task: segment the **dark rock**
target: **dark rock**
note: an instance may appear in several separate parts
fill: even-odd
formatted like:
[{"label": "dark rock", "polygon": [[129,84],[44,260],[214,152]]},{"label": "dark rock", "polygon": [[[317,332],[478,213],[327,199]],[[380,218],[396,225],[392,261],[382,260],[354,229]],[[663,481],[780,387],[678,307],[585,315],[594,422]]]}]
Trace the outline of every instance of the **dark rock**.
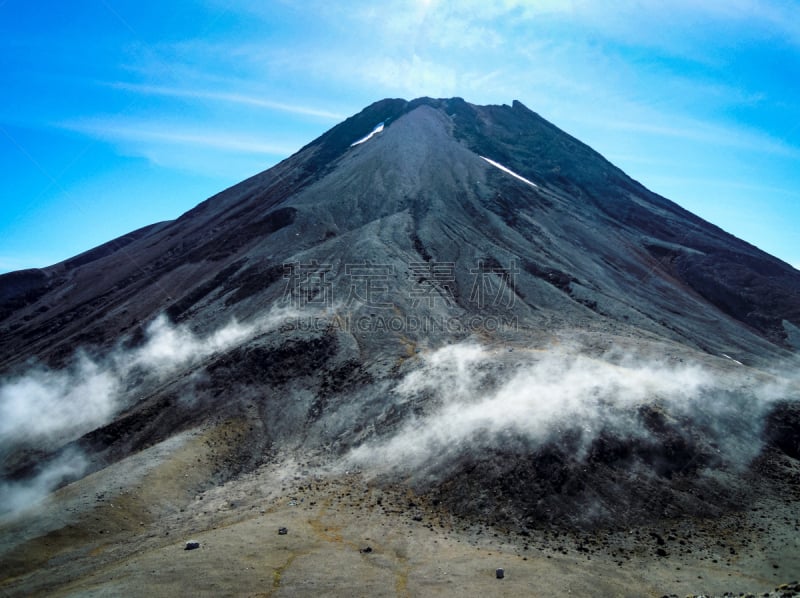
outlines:
[{"label": "dark rock", "polygon": [[499,579],[503,579],[505,574],[504,569],[502,568],[497,568],[495,574],[496,572],[496,578]]},{"label": "dark rock", "polygon": [[185,545],[184,551],[185,550],[194,550],[200,548],[200,543],[196,541],[187,541]]},{"label": "dark rock", "polygon": [[800,404],[793,402],[778,402],[771,410],[765,419],[764,428],[764,434],[769,445],[783,452],[794,459],[800,459]]},{"label": "dark rock", "polygon": [[281,535],[285,535],[288,533],[288,529],[285,527],[280,527],[278,530],[278,534]]}]

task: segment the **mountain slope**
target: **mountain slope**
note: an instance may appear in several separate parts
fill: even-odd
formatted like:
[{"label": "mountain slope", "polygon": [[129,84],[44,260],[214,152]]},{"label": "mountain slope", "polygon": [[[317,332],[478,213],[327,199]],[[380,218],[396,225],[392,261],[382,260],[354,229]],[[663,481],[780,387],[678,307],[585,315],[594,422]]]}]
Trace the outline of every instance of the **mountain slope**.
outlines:
[{"label": "mountain slope", "polygon": [[[385,260],[384,254],[355,255],[343,247],[352,239],[394,217],[390,249],[395,259],[455,263],[457,275],[476,259],[494,260],[508,267],[513,258],[521,268],[516,284],[526,308],[514,312],[538,326],[556,316],[627,325],[713,352],[724,352],[741,359],[778,355],[791,345],[791,330],[800,323],[800,275],[789,266],[736,239],[640,186],[584,145],[560,131],[521,105],[476,107],[461,100],[383,100],[341,124],[281,164],[206,201],[177,220],[146,228],[48,269],[2,276],[3,292],[1,363],[8,366],[28,355],[63,360],[77,345],[111,342],[163,310],[179,318],[215,296],[240,289],[257,278],[262,306],[283,290],[283,263],[303,258],[344,261]],[[489,165],[482,155],[537,183],[537,189]],[[366,144],[350,148],[350,144],[386,120],[387,128]],[[227,311],[244,318],[255,311],[226,297]],[[456,280],[456,291],[464,293],[470,281]],[[370,230],[364,237],[387,234]]]},{"label": "mountain slope", "polygon": [[[758,485],[794,498],[790,482],[798,468],[798,386],[794,371],[800,334],[800,272],[648,190],[592,150],[523,106],[475,106],[462,99],[381,100],[341,123],[281,163],[201,203],[174,221],[151,225],[52,267],[0,275],[0,406],[0,474],[8,497],[27,496],[77,480],[55,495],[63,509],[74,509],[71,496],[107,477],[120,482],[118,497],[135,518],[153,512],[153,526],[219,485],[235,493],[257,480],[278,488],[277,471],[310,467],[321,480],[363,472],[371,487],[391,488],[450,516],[529,533],[540,526],[604,526],[685,515],[715,517],[753,503]],[[38,539],[61,529],[50,519],[23,526],[12,537],[33,536],[25,550],[39,551]],[[141,475],[157,478],[161,495],[128,500]],[[164,480],[180,463],[191,469],[184,482]],[[31,573],[18,557],[20,576]]]}]

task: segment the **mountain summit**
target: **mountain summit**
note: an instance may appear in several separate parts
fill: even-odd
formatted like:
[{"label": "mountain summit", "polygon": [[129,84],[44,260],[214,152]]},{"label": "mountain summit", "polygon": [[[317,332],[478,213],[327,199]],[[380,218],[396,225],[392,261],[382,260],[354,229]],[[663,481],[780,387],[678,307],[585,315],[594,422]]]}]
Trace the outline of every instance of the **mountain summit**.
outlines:
[{"label": "mountain summit", "polygon": [[[24,515],[28,497],[62,487],[49,498],[79,527],[99,520],[127,539],[129,517],[161,525],[186,507],[211,529],[200,501],[255,492],[256,480],[282,501],[289,471],[332,501],[320,484],[350,484],[357,474],[368,492],[385,492],[441,521],[461,518],[528,535],[545,525],[576,529],[681,516],[716,517],[754,502],[753,481],[775,480],[779,467],[798,467],[797,380],[787,370],[800,349],[800,272],[645,188],[591,149],[520,104],[478,107],[461,99],[382,99],[341,123],[277,165],[214,196],[173,221],[153,224],[48,268],[0,275],[0,392],[0,467],[8,517],[22,517],[3,554],[54,553],[37,539],[64,532],[57,517],[43,520]],[[81,502],[77,494],[96,491],[98,480],[114,481],[107,497],[121,513]],[[13,568],[30,590],[32,567],[20,556]],[[148,479],[158,491],[141,490]]]},{"label": "mountain summit", "polygon": [[414,289],[409,263],[428,263],[447,279],[447,295],[434,303],[450,303],[448,314],[471,313],[477,308],[469,297],[477,264],[515,269],[512,312],[523,326],[536,330],[595,326],[668,339],[717,355],[724,353],[744,362],[777,356],[800,346],[800,274],[788,265],[735,238],[640,185],[589,148],[515,101],[511,106],[474,106],[460,99],[438,100],[426,99],[379,101],[337,126],[278,165],[207,200],[175,221],[151,225],[47,269],[16,272],[0,277],[1,364],[7,368],[31,356],[57,364],[80,346],[107,346],[164,311],[175,321],[192,321],[196,329],[209,329],[232,316],[246,320],[284,296],[284,267],[291,262],[331,264],[325,274],[331,298],[345,301],[353,282],[342,266],[367,262],[394,267],[384,292],[404,315],[409,313],[411,294],[439,288],[436,279]]}]

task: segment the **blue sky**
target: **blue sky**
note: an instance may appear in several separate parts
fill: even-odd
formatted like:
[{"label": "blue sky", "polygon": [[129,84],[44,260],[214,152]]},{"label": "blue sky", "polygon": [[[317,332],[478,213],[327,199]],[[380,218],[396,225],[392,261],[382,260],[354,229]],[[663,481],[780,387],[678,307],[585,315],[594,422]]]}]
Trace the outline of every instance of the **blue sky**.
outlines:
[{"label": "blue sky", "polygon": [[177,216],[214,193],[278,162],[347,116],[382,97],[461,96],[473,103],[510,103],[514,98],[596,149],[646,186],[740,237],[800,268],[800,2],[772,0],[689,1],[623,0],[616,2],[554,0],[349,2],[225,0],[153,2],[146,0],[78,0],[71,2],[0,0],[0,271],[50,265],[143,225]]}]

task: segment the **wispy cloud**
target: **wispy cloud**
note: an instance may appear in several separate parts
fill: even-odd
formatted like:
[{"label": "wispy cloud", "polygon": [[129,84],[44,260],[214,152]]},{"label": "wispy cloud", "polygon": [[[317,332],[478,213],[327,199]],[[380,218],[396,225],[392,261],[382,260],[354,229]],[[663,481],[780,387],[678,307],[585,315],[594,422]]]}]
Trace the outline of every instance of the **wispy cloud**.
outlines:
[{"label": "wispy cloud", "polygon": [[[199,336],[183,325],[173,325],[161,314],[147,326],[145,343],[134,349],[125,349],[120,345],[101,359],[91,358],[79,350],[69,367],[58,371],[37,365],[21,375],[0,380],[0,457],[9,446],[22,441],[54,441],[72,438],[105,423],[149,383],[166,378],[182,368],[198,363],[210,355],[227,351],[259,334],[275,330],[282,325],[306,314],[290,308],[275,307],[251,322],[243,323],[233,320],[204,336]],[[131,383],[130,376],[134,376],[135,384]]]},{"label": "wispy cloud", "polygon": [[616,131],[626,131],[655,136],[679,138],[714,145],[732,147],[794,158],[800,158],[800,150],[783,142],[756,131],[748,131],[741,127],[723,127],[701,122],[666,125],[642,121],[618,120],[593,120],[591,124]]},{"label": "wispy cloud", "polygon": [[[388,56],[372,58],[357,67],[355,72],[366,84],[372,84],[384,89],[409,95],[420,95],[445,96],[453,94],[458,90],[460,77],[457,70],[447,65],[424,59],[416,54],[409,57],[392,57]],[[346,69],[345,63],[341,63],[342,70]]]},{"label": "wispy cloud", "polygon": [[[792,201],[791,197],[796,201],[800,201],[800,190],[793,189],[771,185],[765,182],[739,178],[716,178],[705,176],[690,177],[686,176],[650,176],[650,180],[666,186],[682,186],[687,188],[714,189],[720,190],[718,195],[722,195],[723,190],[732,190],[746,192],[746,197],[757,197],[761,195],[783,196],[788,201]],[[754,206],[755,211],[762,211],[760,206]],[[743,213],[743,206],[739,206],[738,213]],[[741,198],[744,194],[737,194],[736,197]],[[730,196],[728,202],[734,201]],[[746,202],[742,198],[739,202]]]},{"label": "wispy cloud", "polygon": [[89,463],[85,456],[75,449],[66,451],[49,462],[39,464],[39,473],[34,477],[29,479],[16,481],[7,481],[0,478],[0,519],[6,516],[30,507],[38,502],[51,491],[63,482],[73,480],[83,475]]},{"label": "wispy cloud", "polygon": [[[732,21],[748,25],[751,29],[756,28],[768,29],[772,35],[776,34],[793,43],[800,43],[800,6],[791,2],[766,2],[758,0],[732,0],[728,2],[714,3],[700,3],[689,0],[679,0],[668,5],[670,11],[685,15],[695,15],[706,19]],[[668,6],[661,4],[664,9]],[[649,2],[654,5],[659,3]]]},{"label": "wispy cloud", "polygon": [[[410,6],[405,0],[395,0],[378,6],[370,3],[354,8],[348,4],[347,9],[339,9],[334,18],[352,20],[380,33],[383,39],[388,37],[389,43],[401,41],[418,50],[426,46],[454,50],[479,50],[513,45],[506,33],[514,25],[526,24],[544,15],[563,14],[574,15],[578,10],[575,2],[560,0],[540,0],[534,3],[527,0],[505,0],[501,2],[486,2],[482,0],[463,0],[457,3],[432,0],[415,2]],[[586,11],[592,7],[587,3],[581,10]]]},{"label": "wispy cloud", "polygon": [[[509,368],[487,349],[473,344],[450,345],[427,356],[421,368],[409,373],[390,391],[401,403],[425,395],[435,407],[420,417],[411,418],[387,437],[357,446],[348,456],[350,462],[384,471],[393,470],[413,474],[438,467],[467,452],[508,445],[516,437],[525,438],[528,446],[560,441],[568,429],[578,433],[584,449],[603,433],[626,439],[651,440],[651,432],[641,419],[638,409],[643,405],[653,405],[676,420],[691,421],[712,441],[721,459],[735,466],[747,464],[760,450],[761,418],[775,401],[784,396],[795,376],[753,379],[752,372],[717,371],[694,364],[677,364],[617,351],[600,359],[587,357],[578,350],[553,349],[521,358],[516,366]],[[492,380],[502,363],[503,376]]]},{"label": "wispy cloud", "polygon": [[197,364],[210,355],[223,353],[257,335],[277,329],[281,325],[303,315],[294,310],[274,308],[254,321],[244,324],[234,320],[205,336],[198,336],[184,326],[172,326],[163,315],[151,322],[146,331],[146,341],[136,349],[125,349],[120,345],[101,360],[79,353],[69,367],[57,371],[39,365],[17,376],[0,381],[0,516],[29,506],[42,498],[62,481],[82,476],[88,461],[87,456],[76,450],[68,450],[49,462],[39,464],[41,468],[32,478],[10,482],[4,479],[6,458],[22,447],[57,447],[111,420],[120,410],[136,401],[143,390],[188,366]]},{"label": "wispy cloud", "polygon": [[344,115],[326,110],[300,105],[277,102],[246,94],[230,92],[219,92],[197,89],[188,89],[154,85],[135,84],[120,82],[116,82],[108,84],[114,88],[141,94],[154,95],[192,99],[218,101],[232,103],[288,113],[319,118],[332,121],[338,121],[343,119]]},{"label": "wispy cloud", "polygon": [[293,142],[282,139],[271,140],[268,131],[261,138],[256,134],[220,128],[225,123],[215,123],[214,128],[201,128],[190,123],[175,123],[153,119],[100,118],[68,121],[57,124],[59,128],[75,132],[109,144],[121,155],[142,158],[162,169],[175,170],[207,176],[222,176],[234,181],[263,170],[296,152],[308,140]]},{"label": "wispy cloud", "polygon": [[286,155],[300,147],[281,144],[268,143],[253,137],[229,132],[202,132],[181,130],[176,127],[165,126],[156,128],[157,125],[106,125],[87,123],[66,123],[65,128],[109,141],[123,141],[156,142],[178,145],[202,146],[227,151],[268,155]]},{"label": "wispy cloud", "polygon": [[136,121],[108,119],[86,119],[59,123],[61,128],[79,133],[111,143],[123,146],[125,151],[148,157],[159,148],[166,146],[173,153],[178,145],[194,150],[203,148],[227,153],[248,154],[264,156],[287,156],[297,150],[303,143],[270,142],[253,135],[233,131],[211,130],[200,130],[181,124],[153,121]]}]

